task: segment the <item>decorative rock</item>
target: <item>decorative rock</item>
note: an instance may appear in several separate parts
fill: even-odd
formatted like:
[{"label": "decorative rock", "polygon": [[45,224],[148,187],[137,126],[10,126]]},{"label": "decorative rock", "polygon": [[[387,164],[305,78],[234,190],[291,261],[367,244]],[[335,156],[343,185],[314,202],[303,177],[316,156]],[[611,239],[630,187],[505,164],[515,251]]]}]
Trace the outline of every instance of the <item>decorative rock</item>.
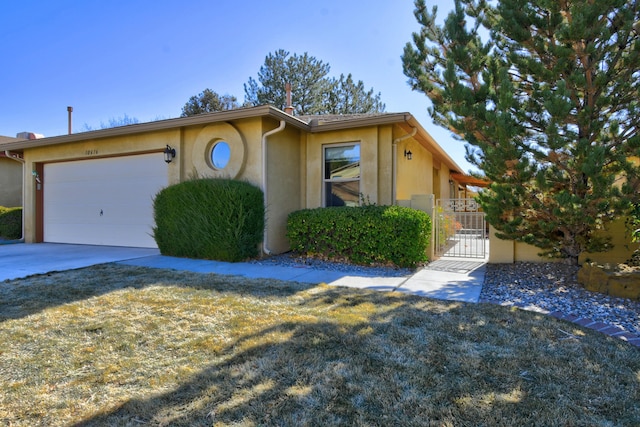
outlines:
[{"label": "decorative rock", "polygon": [[588,291],[576,280],[578,268],[559,263],[516,263],[514,264],[488,264],[480,301],[509,306],[535,307],[539,310],[545,310],[557,317],[583,325],[594,324],[598,322],[619,328],[636,336],[640,335],[640,301],[615,297],[600,293]]},{"label": "decorative rock", "polygon": [[579,270],[577,275],[578,281],[588,290],[622,298],[627,298],[635,300],[640,300],[640,272],[636,271],[622,271],[610,270],[605,267],[587,263]]}]

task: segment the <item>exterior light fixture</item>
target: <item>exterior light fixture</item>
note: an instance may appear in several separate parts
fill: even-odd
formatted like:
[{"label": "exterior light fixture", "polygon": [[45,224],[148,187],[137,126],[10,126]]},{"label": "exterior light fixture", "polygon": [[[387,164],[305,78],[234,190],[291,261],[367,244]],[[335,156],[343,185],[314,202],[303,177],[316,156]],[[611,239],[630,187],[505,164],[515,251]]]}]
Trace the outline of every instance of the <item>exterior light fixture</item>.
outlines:
[{"label": "exterior light fixture", "polygon": [[404,153],[404,157],[408,159],[406,160],[412,160],[412,153],[409,149],[409,151],[405,150]]},{"label": "exterior light fixture", "polygon": [[166,145],[166,147],[164,151],[164,159],[166,163],[171,163],[174,158],[175,158],[176,154],[176,150],[168,145]]}]

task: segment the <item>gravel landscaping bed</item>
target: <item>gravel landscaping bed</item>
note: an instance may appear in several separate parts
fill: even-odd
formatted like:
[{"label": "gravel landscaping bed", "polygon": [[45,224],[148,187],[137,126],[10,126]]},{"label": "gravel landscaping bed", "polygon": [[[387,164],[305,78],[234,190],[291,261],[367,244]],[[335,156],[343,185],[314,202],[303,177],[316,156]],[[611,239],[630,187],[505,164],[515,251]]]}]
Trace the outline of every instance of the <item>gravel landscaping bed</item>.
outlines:
[{"label": "gravel landscaping bed", "polygon": [[619,327],[629,332],[640,335],[640,302],[614,297],[585,290],[576,280],[576,274],[579,268],[559,263],[517,263],[513,264],[488,264],[480,301],[509,306],[516,306],[530,310],[545,312],[557,311],[567,315],[573,315]]},{"label": "gravel landscaping bed", "polygon": [[[559,263],[516,263],[514,264],[488,264],[480,301],[507,306],[517,306],[529,310],[547,313],[557,311],[564,314],[587,318],[621,328],[629,332],[640,335],[640,302],[627,299],[617,298],[585,290],[576,280],[576,274],[579,268]],[[368,276],[399,277],[414,274],[414,270],[378,266],[374,267],[357,266],[345,263],[333,262],[299,256],[289,253],[254,261],[254,263],[267,264],[347,272],[357,275]]]}]

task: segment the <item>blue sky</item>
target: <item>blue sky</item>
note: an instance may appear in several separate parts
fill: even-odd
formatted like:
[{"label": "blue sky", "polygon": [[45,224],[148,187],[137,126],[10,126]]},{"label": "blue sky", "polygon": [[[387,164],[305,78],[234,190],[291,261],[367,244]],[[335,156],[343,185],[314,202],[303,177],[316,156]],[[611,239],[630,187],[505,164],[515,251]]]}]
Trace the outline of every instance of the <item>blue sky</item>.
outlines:
[{"label": "blue sky", "polygon": [[[379,92],[388,112],[411,112],[465,171],[472,167],[464,160],[464,144],[452,138],[448,131],[434,125],[427,112],[429,101],[425,95],[411,90],[402,71],[401,55],[404,46],[419,27],[413,15],[414,3],[410,0],[324,0],[320,1],[288,0],[114,0],[110,1],[84,0],[21,0],[3,2],[0,11],[0,55],[3,64],[0,70],[0,135],[13,136],[23,130],[53,136],[67,133],[67,106],[73,106],[73,131],[81,131],[85,125],[96,128],[112,119],[126,115],[144,121],[178,117],[188,99],[206,88],[244,100],[244,83],[255,77],[267,54],[280,49],[299,54],[307,53],[331,65],[330,76],[352,73],[353,77]],[[450,10],[452,3],[444,0],[428,2],[439,5],[439,18]]]}]

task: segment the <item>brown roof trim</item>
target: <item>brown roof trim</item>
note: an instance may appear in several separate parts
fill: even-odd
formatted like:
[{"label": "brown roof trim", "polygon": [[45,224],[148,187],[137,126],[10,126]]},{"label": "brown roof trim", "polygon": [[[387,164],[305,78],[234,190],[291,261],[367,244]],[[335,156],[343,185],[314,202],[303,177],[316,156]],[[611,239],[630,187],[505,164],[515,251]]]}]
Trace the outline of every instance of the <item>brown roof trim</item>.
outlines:
[{"label": "brown roof trim", "polygon": [[312,132],[320,132],[370,126],[375,125],[393,124],[406,121],[412,116],[408,113],[383,113],[374,115],[358,115],[346,116],[342,119],[331,116],[328,120],[323,120],[322,116],[318,116],[310,119],[309,124]]},{"label": "brown roof trim", "polygon": [[326,116],[324,120],[322,116],[306,116],[298,117],[290,115],[270,105],[263,105],[198,115],[129,125],[93,131],[77,133],[31,140],[15,140],[4,143],[0,140],[0,151],[8,150],[20,152],[24,149],[68,143],[124,135],[131,135],[154,131],[173,129],[219,122],[225,122],[249,118],[268,117],[279,121],[284,120],[288,124],[304,131],[313,133],[362,127],[397,124],[409,134],[414,127],[419,130],[414,137],[418,142],[431,152],[454,173],[460,173],[466,176],[460,167],[444,150],[411,114],[407,112],[395,113],[383,113],[342,116],[338,115]]},{"label": "brown roof trim", "polygon": [[33,140],[19,140],[0,144],[0,150],[21,150],[30,148],[54,145],[66,143],[124,135],[131,135],[153,131],[173,129],[218,122],[223,122],[256,117],[271,117],[277,120],[285,120],[289,125],[308,131],[310,130],[307,123],[293,116],[287,114],[271,106],[264,106],[252,107],[202,114],[194,116],[177,118],[129,125],[99,130],[44,138]]},{"label": "brown roof trim", "polygon": [[466,185],[485,188],[489,186],[491,182],[488,180],[474,177],[469,175],[458,173],[451,173],[450,175],[452,179],[462,185]]}]

